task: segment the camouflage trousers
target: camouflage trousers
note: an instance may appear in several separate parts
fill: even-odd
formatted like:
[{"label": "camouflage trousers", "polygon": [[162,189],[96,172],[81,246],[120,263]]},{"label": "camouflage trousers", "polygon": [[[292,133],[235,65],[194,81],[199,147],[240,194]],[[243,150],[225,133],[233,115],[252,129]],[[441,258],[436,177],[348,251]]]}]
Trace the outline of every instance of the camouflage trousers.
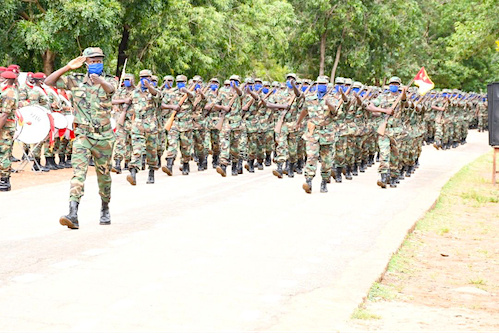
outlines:
[{"label": "camouflage trousers", "polygon": [[228,128],[222,128],[220,135],[220,147],[221,151],[220,158],[220,163],[224,165],[228,165],[231,157],[233,161],[237,161],[242,157],[240,153],[240,149],[242,136],[242,131],[238,129],[236,130],[232,130]]},{"label": "camouflage trousers", "polygon": [[304,160],[306,156],[306,143],[302,136],[303,136],[303,132],[300,132],[298,140],[297,153],[297,159],[300,160]]},{"label": "camouflage trousers", "polygon": [[272,130],[267,130],[269,131],[259,132],[259,146],[262,147],[264,154],[270,155],[274,150],[275,143],[274,136],[274,131]]},{"label": "camouflage trousers", "polygon": [[444,141],[445,137],[445,124],[441,122],[436,122],[435,125],[435,141],[446,142]]},{"label": "camouflage trousers", "polygon": [[347,142],[345,154],[346,161],[346,165],[349,166],[353,166],[353,163],[354,165],[356,158],[357,153],[358,155],[357,144],[357,137],[354,135],[348,135],[347,137],[346,135]]},{"label": "camouflage trousers", "polygon": [[248,154],[248,137],[245,126],[243,126],[239,129],[241,133],[239,144],[239,150],[240,158],[247,160]]},{"label": "camouflage trousers", "polygon": [[399,167],[401,167],[407,165],[412,165],[411,158],[411,152],[414,150],[413,143],[414,138],[411,135],[407,134],[404,134],[396,136],[396,140],[398,145],[399,155]]},{"label": "camouflage trousers", "polygon": [[317,168],[317,164],[320,156],[321,160],[321,175],[322,179],[328,180],[331,176],[332,162],[332,154],[333,144],[320,144],[320,135],[316,133],[312,134],[306,133],[304,136],[306,144],[307,162],[304,171],[305,178],[314,178],[316,173]]},{"label": "camouflage trousers", "polygon": [[43,147],[45,146],[45,150],[49,149],[47,148],[49,144],[49,136],[47,136],[44,140],[37,144],[31,144],[31,149],[34,157],[36,158],[40,158],[41,156],[41,152]]},{"label": "camouflage trousers", "polygon": [[[343,168],[347,166],[347,155],[346,157],[347,150],[348,140],[347,136],[343,135],[338,135],[335,137],[334,146],[334,158],[333,156],[335,167],[338,167],[337,168],[341,167]],[[307,155],[308,157],[308,152]]]},{"label": "camouflage trousers", "polygon": [[484,131],[488,126],[488,115],[480,114],[478,116],[478,129],[482,131]]},{"label": "camouflage trousers", "polygon": [[399,153],[398,144],[394,136],[385,134],[384,136],[378,135],[378,141],[380,162],[379,169],[378,168],[379,173],[390,173],[393,178],[399,175]]},{"label": "camouflage trousers", "polygon": [[210,148],[211,146],[211,151],[214,156],[216,155],[220,155],[220,131],[216,129],[209,129],[207,132],[208,139],[209,143]]},{"label": "camouflage trousers", "polygon": [[63,137],[60,139],[60,143],[58,148],[56,152],[57,155],[63,155],[70,156],[72,153],[72,147],[73,143],[72,140]]},{"label": "camouflage trousers", "polygon": [[201,160],[208,155],[208,146],[206,146],[206,132],[208,132],[204,129],[196,129],[194,131],[193,129],[193,134],[194,154]]},{"label": "camouflage trousers", "polygon": [[427,139],[434,138],[435,136],[435,125],[434,121],[428,121],[426,127],[426,134],[425,134]]},{"label": "camouflage trousers", "polygon": [[276,143],[277,141],[276,154],[277,155],[276,162],[281,164],[287,160],[291,163],[296,163],[297,161],[298,143],[299,137],[303,133],[296,131],[290,133],[287,126],[283,126],[280,133],[276,133]]},{"label": "camouflage trousers", "polygon": [[180,149],[181,155],[181,163],[188,163],[192,159],[193,149],[193,137],[192,130],[185,131],[181,132],[176,128],[172,127],[168,133],[168,147],[166,153],[166,158],[171,158],[175,159],[178,150]]},{"label": "camouflage trousers", "polygon": [[116,133],[116,143],[114,149],[114,158],[116,159],[123,160],[128,163],[131,159],[132,149],[132,141],[131,137],[130,132],[122,127],[120,127]]},{"label": "camouflage trousers", "polygon": [[104,202],[109,202],[111,197],[111,177],[110,173],[114,141],[114,137],[108,140],[98,140],[90,138],[84,135],[78,135],[73,142],[72,162],[73,172],[73,176],[70,183],[70,201],[74,201],[79,202],[84,193],[84,184],[87,174],[90,157],[92,156],[94,161],[100,196]]},{"label": "camouflage trousers", "polygon": [[54,141],[52,148],[50,145],[50,139],[48,138],[45,139],[44,146],[44,156],[47,157],[54,157],[56,152],[59,150],[60,145],[61,141],[58,135],[55,136]]},{"label": "camouflage trousers", "polygon": [[263,161],[265,157],[263,149],[263,147],[260,143],[260,137],[261,139],[260,133],[257,132],[247,133],[248,137],[248,160],[253,160],[257,159],[260,163],[261,162]]},{"label": "camouflage trousers", "polygon": [[132,133],[131,137],[132,143],[132,157],[128,167],[135,168],[136,170],[140,170],[142,166],[142,156],[145,148],[146,156],[146,162],[150,169],[157,170],[159,163],[157,152],[157,140],[158,136],[156,132],[152,133],[146,133],[138,134]]},{"label": "camouflage trousers", "polygon": [[0,177],[9,177],[11,170],[11,161],[10,159],[12,152],[14,141],[15,127],[5,127],[0,130]]},{"label": "camouflage trousers", "polygon": [[158,158],[161,158],[167,147],[167,139],[168,131],[164,130],[166,129],[161,129],[164,127],[159,126],[160,129],[157,134],[157,152]]}]

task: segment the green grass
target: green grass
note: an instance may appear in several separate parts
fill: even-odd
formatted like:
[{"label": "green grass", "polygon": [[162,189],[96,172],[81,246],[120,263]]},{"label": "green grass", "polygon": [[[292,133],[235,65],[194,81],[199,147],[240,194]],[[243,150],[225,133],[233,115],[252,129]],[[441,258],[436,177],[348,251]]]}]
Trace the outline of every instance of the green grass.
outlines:
[{"label": "green grass", "polygon": [[469,283],[478,286],[482,286],[486,285],[486,281],[482,278],[478,277],[473,278],[469,279]]},{"label": "green grass", "polygon": [[351,317],[352,319],[369,320],[378,320],[382,317],[369,311],[364,307],[361,304],[361,306],[357,308],[354,312]]},{"label": "green grass", "polygon": [[390,287],[376,282],[372,286],[368,295],[368,299],[371,301],[375,301],[384,300],[384,301],[391,300],[395,299],[396,295],[392,288]]}]

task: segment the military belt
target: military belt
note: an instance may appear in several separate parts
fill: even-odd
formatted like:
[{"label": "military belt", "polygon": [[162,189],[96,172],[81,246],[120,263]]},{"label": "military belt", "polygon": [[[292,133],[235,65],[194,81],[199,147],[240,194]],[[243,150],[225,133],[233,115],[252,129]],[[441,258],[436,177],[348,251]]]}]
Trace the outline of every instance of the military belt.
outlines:
[{"label": "military belt", "polygon": [[326,126],[315,126],[315,129],[320,130],[324,130],[328,127]]},{"label": "military belt", "polygon": [[102,126],[90,126],[79,124],[78,123],[77,128],[81,128],[89,132],[94,133],[102,133],[108,131],[112,128],[110,124]]}]

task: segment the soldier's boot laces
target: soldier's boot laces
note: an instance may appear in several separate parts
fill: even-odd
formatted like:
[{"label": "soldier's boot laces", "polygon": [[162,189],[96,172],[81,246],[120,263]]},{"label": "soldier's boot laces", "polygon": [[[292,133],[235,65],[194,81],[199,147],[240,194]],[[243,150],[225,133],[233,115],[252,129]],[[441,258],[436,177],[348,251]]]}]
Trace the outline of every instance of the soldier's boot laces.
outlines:
[{"label": "soldier's boot laces", "polygon": [[121,174],[122,171],[121,166],[121,160],[119,159],[115,159],[115,165],[113,166],[111,171],[117,173],[117,174]]},{"label": "soldier's boot laces", "polygon": [[55,163],[55,158],[53,157],[46,157],[46,163],[45,167],[50,170],[58,170],[58,168],[56,164]]},{"label": "soldier's boot laces", "polygon": [[107,202],[102,201],[100,215],[100,220],[99,224],[102,225],[109,225],[111,224],[111,220],[109,208],[109,203]]},{"label": "soldier's boot laces", "polygon": [[131,174],[127,175],[127,180],[131,185],[135,186],[136,184],[136,178],[137,170],[134,168],[130,168],[130,173]]},{"label": "soldier's boot laces", "polygon": [[0,179],[0,191],[5,192],[9,191],[11,190],[10,177],[3,177],[1,178]]},{"label": "soldier's boot laces", "polygon": [[183,163],[182,171],[182,175],[189,175],[190,167],[188,161],[187,163]]},{"label": "soldier's boot laces", "polygon": [[295,163],[289,162],[288,175],[289,178],[293,178],[294,176],[294,171]]},{"label": "soldier's boot laces", "polygon": [[337,183],[341,183],[342,181],[342,167],[337,167],[335,173],[335,182]]},{"label": "soldier's boot laces", "polygon": [[306,178],[306,182],[302,185],[302,187],[305,191],[305,192],[309,194],[312,193],[312,178]]},{"label": "soldier's boot laces", "polygon": [[146,183],[149,184],[154,184],[155,182],[155,170],[153,169],[149,169],[148,179]]},{"label": "soldier's boot laces", "polygon": [[237,176],[238,174],[238,162],[236,161],[237,162],[232,162],[231,168],[231,172],[232,176]]},{"label": "soldier's boot laces", "polygon": [[386,173],[382,173],[381,175],[380,173],[380,179],[378,179],[377,184],[379,186],[382,188],[386,188],[387,184],[387,175]]},{"label": "soldier's boot laces", "polygon": [[328,192],[327,185],[327,181],[326,179],[322,179],[321,183],[320,192],[322,193],[326,193]]},{"label": "soldier's boot laces", "polygon": [[61,217],[59,221],[61,225],[66,226],[71,229],[79,229],[78,218],[78,209],[79,203],[74,201],[70,201],[69,206],[69,214],[66,215]]},{"label": "soldier's boot laces", "polygon": [[168,158],[166,159],[167,163],[165,167],[164,165],[161,170],[170,176],[172,176],[173,164],[173,158]]},{"label": "soldier's boot laces", "polygon": [[219,173],[222,177],[226,177],[226,170],[227,166],[223,164],[219,165],[216,168],[217,173]]},{"label": "soldier's boot laces", "polygon": [[273,170],[273,173],[276,177],[281,178],[283,177],[282,162],[281,163],[277,163],[277,168]]}]

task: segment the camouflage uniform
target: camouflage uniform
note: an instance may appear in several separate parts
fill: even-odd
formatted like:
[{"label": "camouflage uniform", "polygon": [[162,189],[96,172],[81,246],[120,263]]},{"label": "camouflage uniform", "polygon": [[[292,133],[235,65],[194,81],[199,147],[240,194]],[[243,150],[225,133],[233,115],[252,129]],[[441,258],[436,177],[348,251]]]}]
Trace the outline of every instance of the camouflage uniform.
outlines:
[{"label": "camouflage uniform", "polygon": [[[132,157],[132,140],[131,136],[132,124],[132,104],[121,104],[118,108],[118,120],[121,113],[126,111],[124,122],[122,126],[118,126],[116,133],[116,143],[114,149],[114,158],[120,160],[120,161],[124,160],[126,165],[130,162]],[[120,87],[117,91],[113,97],[113,99],[124,99],[128,98],[132,99],[134,91],[133,87]]]},{"label": "camouflage uniform", "polygon": [[[209,143],[209,147],[211,147],[211,151],[213,158],[213,166],[215,169],[218,164],[219,157],[220,153],[220,145],[219,130],[215,128],[219,120],[219,112],[210,110],[207,110],[208,113],[205,120],[207,129],[207,135]],[[218,93],[218,88],[214,90],[210,87],[206,94],[207,104],[211,104],[216,100]],[[214,82],[219,82],[215,81],[211,80]]]},{"label": "camouflage uniform", "polygon": [[244,118],[246,126],[246,131],[248,139],[248,162],[250,166],[249,169],[252,173],[253,163],[256,158],[258,163],[262,163],[264,158],[263,151],[259,145],[259,134],[260,124],[258,116],[259,106],[260,99],[254,100],[252,96],[248,93],[245,93],[242,99],[242,105],[245,106],[251,104],[248,110],[244,111]]},{"label": "camouflage uniform", "polygon": [[[27,85],[19,92],[19,99],[22,106],[34,105],[43,107],[50,111],[49,99],[44,89],[36,85],[32,87]],[[42,146],[45,140],[38,144],[32,146],[32,152],[34,158],[40,159]]]},{"label": "camouflage uniform", "polygon": [[[11,158],[14,140],[13,138],[16,129],[15,114],[18,107],[19,98],[17,86],[7,86],[0,92],[0,116],[7,114],[7,120],[3,128],[0,128],[0,177],[2,180],[2,187],[6,181],[7,183],[11,172]],[[8,188],[4,190],[10,190],[10,182]]]},{"label": "camouflage uniform", "polygon": [[[71,74],[59,79],[57,83],[57,88],[70,90],[73,96],[75,112],[75,133],[76,137],[73,143],[72,165],[74,173],[70,183],[70,201],[79,202],[84,193],[84,185],[91,155],[94,160],[100,196],[103,202],[109,202],[111,197],[111,160],[115,138],[110,122],[112,104],[111,99],[113,93],[108,94],[99,84],[93,86],[88,74]],[[102,74],[102,78],[116,87],[118,82],[113,77]]]}]

